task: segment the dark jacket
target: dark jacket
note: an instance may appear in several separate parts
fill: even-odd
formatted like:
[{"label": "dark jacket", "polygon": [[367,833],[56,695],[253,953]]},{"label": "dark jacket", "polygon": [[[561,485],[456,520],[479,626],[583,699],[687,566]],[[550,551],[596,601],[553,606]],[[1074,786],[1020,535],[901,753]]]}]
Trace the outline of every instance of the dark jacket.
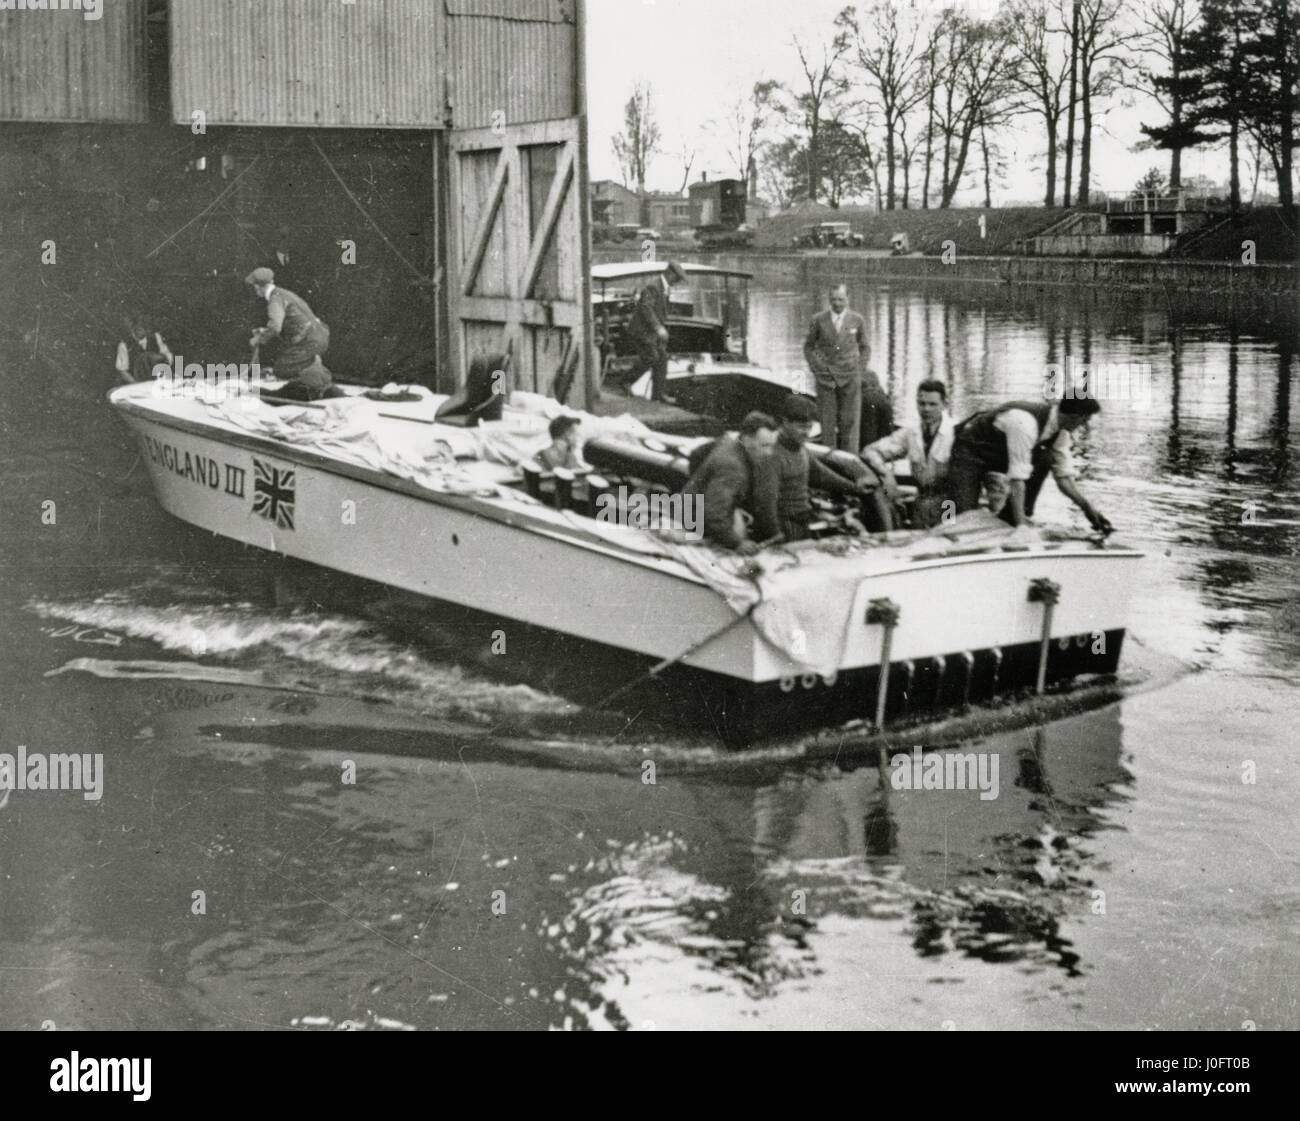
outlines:
[{"label": "dark jacket", "polygon": [[870,350],[864,317],[846,308],[842,329],[837,334],[829,309],[813,316],[804,345],[804,355],[818,383],[826,385],[846,385],[865,375]]},{"label": "dark jacket", "polygon": [[266,332],[280,337],[283,342],[291,344],[304,341],[319,334],[323,325],[303,298],[289,290],[276,286],[268,296],[268,322]]},{"label": "dark jacket", "polygon": [[754,517],[752,536],[755,541],[766,541],[779,534],[776,479],[771,460],[755,461],[737,438],[728,436],[720,439],[708,457],[682,488],[682,494],[703,496],[704,538],[713,544],[728,548],[736,548],[742,540],[735,532],[734,515],[737,508],[745,510]]},{"label": "dark jacket", "polygon": [[[1030,413],[1037,421],[1040,435],[1048,421],[1054,403],[1039,401],[1015,401],[968,417],[954,428],[953,456],[973,458],[984,471],[1008,472],[1009,458],[1006,435],[994,425],[999,416],[1011,410],[1018,410]],[[1058,431],[1046,440],[1040,440],[1035,449],[1035,453],[1055,442],[1062,434]]]},{"label": "dark jacket", "polygon": [[662,276],[657,276],[642,288],[627,328],[628,337],[635,341],[640,350],[653,349],[661,345],[658,336],[658,328],[666,326],[670,309],[668,296]]},{"label": "dark jacket", "polygon": [[778,488],[778,515],[782,529],[789,538],[788,522],[806,522],[812,513],[811,490],[818,490],[841,494],[856,493],[857,488],[851,481],[823,464],[811,454],[806,446],[789,444],[783,436],[779,436],[773,452],[773,461],[776,469]]}]

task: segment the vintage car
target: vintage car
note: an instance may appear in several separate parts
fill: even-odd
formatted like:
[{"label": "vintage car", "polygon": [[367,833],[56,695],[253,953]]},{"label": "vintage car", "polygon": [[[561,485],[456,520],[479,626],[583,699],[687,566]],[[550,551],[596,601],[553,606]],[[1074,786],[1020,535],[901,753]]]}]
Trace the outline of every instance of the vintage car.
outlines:
[{"label": "vintage car", "polygon": [[796,248],[860,247],[866,242],[864,236],[854,232],[848,222],[828,222],[806,225],[793,240]]}]

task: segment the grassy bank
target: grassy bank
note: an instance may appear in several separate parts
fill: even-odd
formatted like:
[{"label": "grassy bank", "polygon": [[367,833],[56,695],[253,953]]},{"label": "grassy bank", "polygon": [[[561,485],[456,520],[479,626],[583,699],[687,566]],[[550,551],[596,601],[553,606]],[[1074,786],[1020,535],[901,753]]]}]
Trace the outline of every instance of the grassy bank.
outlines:
[{"label": "grassy bank", "polygon": [[[1014,253],[1016,240],[1034,236],[1073,211],[1065,208],[1025,207],[1021,208],[898,210],[877,214],[872,208],[858,207],[831,208],[821,206],[780,214],[757,225],[756,248],[789,248],[804,226],[821,221],[846,221],[865,238],[865,248],[889,250],[891,237],[900,231],[908,234],[911,250],[931,254],[941,253],[945,241],[955,241],[958,254],[1004,255]],[[980,227],[981,215],[984,219],[984,237]]]}]

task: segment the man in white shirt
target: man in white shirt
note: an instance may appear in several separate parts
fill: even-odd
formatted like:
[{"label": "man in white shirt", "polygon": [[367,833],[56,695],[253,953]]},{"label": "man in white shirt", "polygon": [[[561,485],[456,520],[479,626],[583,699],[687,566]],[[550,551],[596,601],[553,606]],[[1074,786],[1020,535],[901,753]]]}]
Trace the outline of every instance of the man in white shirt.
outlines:
[{"label": "man in white shirt", "polygon": [[913,522],[919,528],[928,528],[940,521],[954,436],[954,422],[946,410],[946,385],[941,381],[929,378],[917,386],[918,421],[876,441],[862,450],[862,458],[881,480],[885,507],[886,529],[893,529],[893,507],[897,498],[897,485],[890,464],[900,459],[907,458],[919,493],[913,512]]},{"label": "man in white shirt", "polygon": [[1112,525],[1077,489],[1069,435],[1101,410],[1099,402],[1087,397],[1058,401],[1015,401],[968,418],[956,427],[949,467],[949,490],[958,514],[977,507],[981,483],[986,472],[1004,472],[1009,478],[1008,498],[1001,517],[1013,525],[1019,525],[1032,515],[1038,493],[1050,470],[1061,492],[1081,509],[1094,528],[1109,533]]}]

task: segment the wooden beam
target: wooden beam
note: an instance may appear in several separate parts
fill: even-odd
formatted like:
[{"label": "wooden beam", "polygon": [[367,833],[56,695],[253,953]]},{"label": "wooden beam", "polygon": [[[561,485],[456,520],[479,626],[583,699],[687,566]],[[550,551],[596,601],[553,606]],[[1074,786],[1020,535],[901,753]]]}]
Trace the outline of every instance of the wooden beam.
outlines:
[{"label": "wooden beam", "polygon": [[[487,194],[487,204],[483,210],[465,263],[460,286],[462,295],[469,296],[477,278],[505,191],[509,168],[511,164],[509,147],[498,137],[498,143],[502,145],[497,164]],[[462,190],[464,183],[463,171],[459,177]],[[456,201],[463,207],[464,201],[463,197]]]},{"label": "wooden beam", "polygon": [[574,144],[566,143],[563,147],[560,161],[539,221],[533,232],[533,237],[520,288],[520,296],[526,298],[532,291],[546,251],[552,241],[552,236],[571,183],[574,166]]}]

